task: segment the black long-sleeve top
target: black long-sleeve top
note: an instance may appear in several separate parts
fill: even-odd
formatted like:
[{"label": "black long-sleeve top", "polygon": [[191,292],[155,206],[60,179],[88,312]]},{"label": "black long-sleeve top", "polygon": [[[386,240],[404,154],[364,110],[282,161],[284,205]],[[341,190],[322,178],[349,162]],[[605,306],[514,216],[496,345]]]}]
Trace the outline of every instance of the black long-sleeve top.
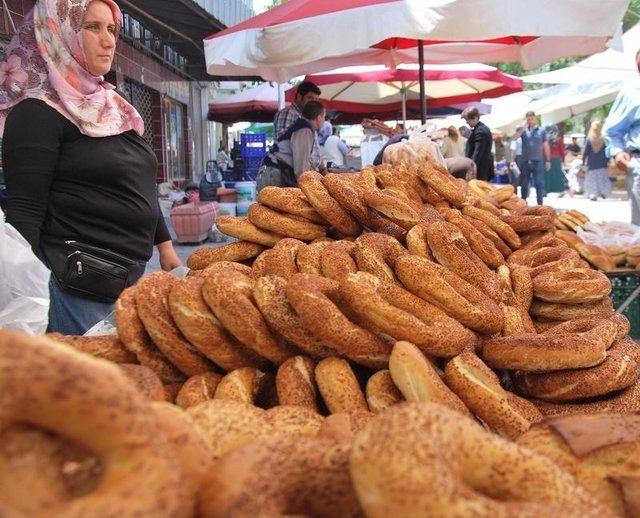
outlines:
[{"label": "black long-sleeve top", "polygon": [[152,256],[153,245],[167,241],[170,237],[159,209],[155,180],[157,165],[155,154],[145,141],[133,131],[109,137],[96,138],[83,135],[76,126],[55,110],[40,100],[28,99],[15,106],[7,118],[2,144],[3,166],[9,200],[6,220],[21,233],[34,249],[38,248],[42,240],[75,240],[117,252],[133,260],[146,261]]},{"label": "black long-sleeve top", "polygon": [[477,178],[482,180],[489,181],[494,175],[494,170],[493,159],[491,151],[492,141],[492,136],[491,131],[484,123],[480,122],[475,126],[466,144],[466,156],[474,161],[477,167]]}]

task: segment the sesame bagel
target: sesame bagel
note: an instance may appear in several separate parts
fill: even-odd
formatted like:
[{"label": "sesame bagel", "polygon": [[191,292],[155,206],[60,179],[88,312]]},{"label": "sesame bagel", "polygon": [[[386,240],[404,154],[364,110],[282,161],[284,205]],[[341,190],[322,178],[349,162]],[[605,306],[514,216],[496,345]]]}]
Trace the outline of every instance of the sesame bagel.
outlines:
[{"label": "sesame bagel", "polygon": [[322,176],[318,173],[308,171],[302,174],[298,179],[299,186],[309,202],[318,212],[334,229],[343,234],[349,236],[357,236],[361,231],[361,227],[359,223],[341,207],[339,203],[330,195],[327,189],[322,182]]},{"label": "sesame bagel", "polygon": [[118,337],[124,346],[135,355],[140,364],[148,367],[156,373],[164,383],[175,383],[183,380],[184,376],[162,353],[153,343],[138,315],[135,297],[136,286],[132,286],[122,292],[115,305],[115,320]]},{"label": "sesame bagel", "polygon": [[322,217],[307,200],[301,189],[288,187],[277,187],[267,186],[260,190],[257,199],[261,204],[282,213],[290,214],[321,225],[326,223]]},{"label": "sesame bagel", "polygon": [[154,343],[175,366],[188,376],[194,375],[213,370],[213,364],[190,343],[186,340],[175,323],[170,313],[168,300],[170,292],[176,284],[182,282],[177,277],[165,272],[156,272],[144,277],[139,281],[135,292],[138,314]]},{"label": "sesame bagel", "polygon": [[225,329],[206,303],[201,291],[206,279],[195,277],[191,277],[175,283],[169,295],[169,308],[174,321],[185,337],[204,355],[225,371],[229,371],[242,367],[264,367],[267,362],[246,348]]},{"label": "sesame bagel", "polygon": [[308,330],[303,324],[300,318],[289,302],[286,293],[287,282],[283,278],[272,275],[267,275],[256,280],[253,289],[253,299],[268,325],[274,332],[314,358],[322,358],[335,355],[335,350]]},{"label": "sesame bagel", "polygon": [[285,236],[260,229],[250,222],[247,217],[236,217],[223,215],[218,218],[216,222],[217,229],[223,233],[239,240],[259,244],[268,247],[272,247]]},{"label": "sesame bagel", "polygon": [[318,363],[315,369],[315,376],[318,388],[327,407],[330,413],[337,413],[357,411],[368,411],[369,409],[364,395],[350,365],[343,359],[333,357],[324,359]]},{"label": "sesame bagel", "polygon": [[286,295],[291,305],[300,318],[305,328],[312,332],[315,336],[328,344],[340,354],[345,356],[360,364],[376,368],[382,368],[386,366],[390,352],[389,347],[384,341],[372,332],[353,323],[345,316],[336,304],[339,300],[339,283],[325,278],[308,274],[297,274],[291,278],[286,287]]},{"label": "sesame bagel", "polygon": [[414,294],[437,306],[450,316],[471,329],[486,334],[493,334],[498,332],[502,329],[503,323],[502,313],[498,305],[480,290],[449,270],[424,258],[407,255],[399,257],[396,263],[396,274],[405,287]]},{"label": "sesame bagel", "polygon": [[217,262],[225,261],[236,262],[241,262],[247,260],[252,259],[261,253],[266,248],[259,244],[246,241],[240,241],[232,243],[226,244],[216,248],[208,247],[201,248],[192,253],[187,260],[187,266],[192,269],[201,270]]},{"label": "sesame bagel", "polygon": [[340,287],[340,294],[345,302],[361,319],[397,340],[406,340],[414,343],[426,354],[442,357],[453,357],[475,341],[475,336],[458,322],[436,307],[400,287],[365,272],[359,272],[345,277]]},{"label": "sesame bagel", "polygon": [[637,362],[619,350],[609,350],[603,363],[590,368],[566,370],[547,373],[530,373],[518,372],[514,374],[513,380],[518,391],[530,397],[553,402],[559,402],[581,400],[606,395],[626,388],[634,384],[638,378]]},{"label": "sesame bagel", "polygon": [[[81,497],[55,503],[46,509],[45,515],[71,517],[116,515],[126,517],[138,516],[189,517],[195,502],[177,458],[167,445],[167,441],[146,400],[116,365],[79,353],[72,348],[44,338],[35,338],[9,331],[0,331],[0,419],[3,429],[18,423],[28,423],[36,428],[49,431],[85,447],[96,455],[103,469],[96,487]],[[4,514],[18,515],[4,504],[4,494],[0,499]]]},{"label": "sesame bagel", "polygon": [[260,204],[252,204],[248,210],[248,220],[260,229],[280,234],[286,237],[309,241],[326,235],[325,227],[316,224],[304,219],[278,212],[270,208]]},{"label": "sesame bagel", "polygon": [[356,435],[350,460],[350,470],[353,485],[367,517],[410,516],[476,516],[480,517],[505,516],[557,516],[588,517],[609,516],[607,509],[572,477],[544,456],[510,442],[486,431],[474,421],[454,411],[435,404],[401,403],[376,416],[372,422]]},{"label": "sesame bagel", "polygon": [[240,273],[229,271],[219,271],[207,277],[202,287],[202,294],[207,304],[226,329],[237,339],[256,354],[278,365],[282,363],[288,358],[295,355],[295,351],[290,347],[280,342],[270,331],[262,315],[256,306],[253,297],[254,282],[248,277]]}]

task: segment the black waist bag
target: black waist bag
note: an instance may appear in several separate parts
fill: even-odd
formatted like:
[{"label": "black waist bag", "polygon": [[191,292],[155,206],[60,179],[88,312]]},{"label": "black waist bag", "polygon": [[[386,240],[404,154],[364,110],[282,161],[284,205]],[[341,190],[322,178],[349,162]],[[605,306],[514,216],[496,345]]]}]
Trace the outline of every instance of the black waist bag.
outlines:
[{"label": "black waist bag", "polygon": [[100,302],[112,303],[116,301],[123,290],[132,285],[143,275],[145,268],[144,264],[131,260],[120,254],[104,249],[75,241],[65,241],[61,243],[42,243],[42,249],[54,277],[65,291]]}]

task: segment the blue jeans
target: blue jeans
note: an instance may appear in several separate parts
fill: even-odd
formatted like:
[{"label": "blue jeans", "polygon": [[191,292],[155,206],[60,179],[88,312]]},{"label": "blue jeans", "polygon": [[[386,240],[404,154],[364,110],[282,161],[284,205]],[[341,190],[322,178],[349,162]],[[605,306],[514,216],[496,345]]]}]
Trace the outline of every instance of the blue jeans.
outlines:
[{"label": "blue jeans", "polygon": [[109,315],[113,310],[114,304],[98,302],[65,291],[64,292],[52,274],[49,286],[50,292],[49,325],[46,332],[57,332],[66,335],[82,335],[89,329]]},{"label": "blue jeans", "polygon": [[[98,302],[64,291],[52,274],[49,282],[50,304],[48,317],[49,321],[47,332],[56,332],[65,335],[82,335],[88,330],[107,316],[113,311],[114,304]],[[49,268],[48,264],[42,250],[36,250],[36,256]]]},{"label": "blue jeans", "polygon": [[520,181],[522,198],[526,200],[529,197],[530,185],[533,180],[536,191],[537,204],[542,206],[545,193],[545,177],[546,173],[543,161],[538,160],[532,161],[522,160],[521,175]]}]

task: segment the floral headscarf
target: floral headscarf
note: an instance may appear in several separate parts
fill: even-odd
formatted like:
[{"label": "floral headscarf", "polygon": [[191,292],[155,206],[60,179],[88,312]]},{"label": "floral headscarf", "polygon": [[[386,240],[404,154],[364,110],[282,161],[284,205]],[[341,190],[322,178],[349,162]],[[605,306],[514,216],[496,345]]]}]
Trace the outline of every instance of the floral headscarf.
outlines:
[{"label": "floral headscarf", "polygon": [[[12,40],[7,50],[7,59],[0,63],[0,136],[4,130],[5,121],[10,110],[21,101],[30,98],[42,100],[76,125],[83,134],[93,137],[113,136],[133,129],[141,136],[144,132],[144,123],[135,108],[113,90],[114,86],[106,82],[103,77],[92,75],[86,68],[86,61],[82,42],[81,29],[86,11],[92,0],[38,0],[34,8],[27,16]],[[121,11],[113,0],[102,0],[112,9],[118,31],[122,20]]]}]

